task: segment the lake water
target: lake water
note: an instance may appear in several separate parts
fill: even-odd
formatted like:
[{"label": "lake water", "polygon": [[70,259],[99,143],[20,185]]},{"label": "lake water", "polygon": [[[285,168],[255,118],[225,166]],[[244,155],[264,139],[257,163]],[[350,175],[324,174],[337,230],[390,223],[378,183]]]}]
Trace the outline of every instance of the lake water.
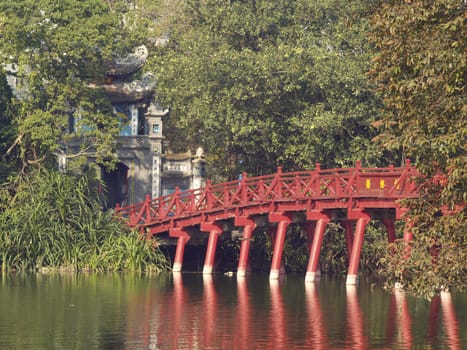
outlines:
[{"label": "lake water", "polygon": [[418,349],[467,349],[467,294],[446,294],[430,301],[408,297],[401,293],[391,294],[384,291],[378,286],[361,281],[356,288],[346,287],[344,279],[325,278],[318,284],[305,283],[303,276],[288,275],[278,281],[270,283],[267,274],[253,274],[242,280],[222,275],[205,276],[187,273],[177,275],[167,274],[156,276],[125,274],[100,274],[0,275],[0,349],[190,349]]}]

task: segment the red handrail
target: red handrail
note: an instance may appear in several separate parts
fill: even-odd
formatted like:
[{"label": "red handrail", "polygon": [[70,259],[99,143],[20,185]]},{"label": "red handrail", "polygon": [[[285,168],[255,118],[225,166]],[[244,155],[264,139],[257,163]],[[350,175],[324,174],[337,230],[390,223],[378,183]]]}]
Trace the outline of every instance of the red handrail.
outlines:
[{"label": "red handrail", "polygon": [[412,179],[420,175],[407,160],[405,167],[367,168],[361,168],[359,161],[354,168],[321,169],[318,163],[315,170],[283,173],[281,168],[274,174],[256,177],[248,177],[244,173],[242,179],[238,180],[215,184],[207,181],[206,187],[192,190],[181,191],[177,188],[173,194],[151,199],[147,196],[146,201],[129,206],[116,208],[117,214],[128,218],[128,224],[132,227],[157,225],[182,218],[224,210],[257,205],[270,202],[279,202],[311,200],[322,201],[343,199],[370,198],[395,201],[404,198],[417,197],[415,184]]}]

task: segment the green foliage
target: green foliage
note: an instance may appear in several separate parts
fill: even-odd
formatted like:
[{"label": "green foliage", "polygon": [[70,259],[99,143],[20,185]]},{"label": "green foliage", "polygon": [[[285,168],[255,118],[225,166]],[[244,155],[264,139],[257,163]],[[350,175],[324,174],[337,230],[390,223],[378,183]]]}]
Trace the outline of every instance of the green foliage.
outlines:
[{"label": "green foliage", "polygon": [[289,227],[285,242],[284,250],[283,254],[284,264],[288,272],[302,272],[306,271],[308,260],[309,252],[306,233],[300,226],[293,225]]},{"label": "green foliage", "polygon": [[253,271],[265,272],[269,272],[271,264],[273,247],[267,231],[263,230],[258,230],[254,233],[251,246],[250,261],[251,267]]},{"label": "green foliage", "polygon": [[16,133],[15,134],[16,129],[13,123],[13,112],[11,103],[12,93],[10,88],[7,83],[6,77],[0,69],[0,158],[1,162],[0,171],[0,186],[5,183],[9,175],[13,172],[15,165],[14,157],[12,157],[10,148],[14,141]]},{"label": "green foliage", "polygon": [[[5,0],[0,3],[0,61],[4,64],[13,63],[19,67],[17,75],[18,89],[22,97],[15,101],[17,111],[14,115],[14,123],[17,128],[17,142],[14,146],[20,149],[18,156],[25,167],[52,159],[63,149],[64,134],[68,129],[68,119],[71,114],[80,120],[81,128],[77,127],[77,135],[93,141],[93,145],[98,145],[94,155],[99,163],[113,158],[114,137],[118,134],[117,120],[112,114],[108,101],[97,87],[104,81],[107,65],[114,56],[124,51],[128,52],[134,43],[128,37],[129,30],[123,30],[123,12],[113,12],[105,2],[98,0],[75,1],[67,0],[57,2],[46,0],[23,0],[17,1]],[[81,146],[85,149],[89,148],[90,143],[85,143]]]},{"label": "green foliage", "polygon": [[381,265],[381,260],[387,251],[388,245],[388,236],[385,228],[379,221],[371,221],[367,226],[365,230],[364,241],[362,246],[360,262],[360,271],[366,275],[372,277],[377,277],[381,280],[381,276],[377,276]]},{"label": "green foliage", "polygon": [[158,76],[158,94],[163,104],[171,109],[166,135],[175,150],[202,145],[206,150],[213,175],[232,176],[244,170],[256,175],[271,172],[280,164],[289,169],[310,167],[317,161],[328,167],[347,165],[359,158],[369,165],[379,164],[383,156],[381,149],[370,143],[375,131],[370,124],[377,116],[378,100],[374,97],[365,76],[370,58],[365,32],[367,28],[368,1],[352,1],[350,6],[342,6],[336,1],[248,1],[227,3],[214,0],[210,1],[189,1],[178,16],[167,47],[162,48],[152,65]]},{"label": "green foliage", "polygon": [[[424,217],[425,223],[414,226],[413,231],[415,237],[413,241],[409,243],[399,239],[392,245],[388,247],[382,259],[380,272],[386,279],[386,285],[388,289],[393,287],[395,282],[399,282],[407,292],[428,298],[432,297],[441,290],[450,290],[465,291],[465,284],[467,253],[467,244],[465,232],[465,216],[461,215],[440,217],[438,221]],[[455,236],[445,234],[445,227],[449,227],[456,231]]]},{"label": "green foliage", "polygon": [[233,240],[229,238],[224,238],[220,240],[216,253],[216,261],[221,264],[216,267],[222,271],[235,271],[237,268],[240,249],[240,240]]},{"label": "green foliage", "polygon": [[81,175],[66,175],[53,171],[42,170],[33,173],[24,179],[13,196],[7,191],[1,191],[2,198],[0,210],[0,263],[3,269],[37,270],[43,268],[81,270],[130,270],[134,271],[145,270],[162,270],[167,268],[167,262],[156,242],[142,239],[138,233],[128,231],[125,224],[114,218],[111,212],[101,211],[99,188],[97,181],[92,178],[91,174]]},{"label": "green foliage", "polygon": [[[406,155],[416,161],[417,169],[425,175],[420,184],[420,198],[406,203],[410,209],[408,217],[414,236],[409,259],[400,250],[395,257],[387,256],[386,261],[388,274],[401,279],[406,289],[420,295],[430,295],[439,288],[462,289],[466,288],[465,271],[467,230],[465,224],[465,205],[467,198],[466,136],[467,131],[465,78],[467,65],[465,53],[465,2],[461,0],[417,1],[404,1],[388,0],[382,2],[381,8],[373,18],[371,38],[376,48],[376,54],[371,73],[386,107],[384,118],[380,122],[382,129],[380,140],[387,147],[404,151]],[[453,210],[458,205],[457,214],[446,217],[439,215],[440,211]],[[436,264],[432,263],[434,250],[436,252]]]},{"label": "green foliage", "polygon": [[320,254],[319,265],[321,272],[334,275],[344,275],[347,270],[348,264],[348,258],[349,252],[347,251],[344,230],[339,225],[333,222],[330,222],[327,227],[323,240]]},{"label": "green foliage", "polygon": [[417,161],[417,169],[431,177],[441,170],[448,177],[443,196],[452,203],[466,200],[465,185],[465,170],[466,135],[467,131],[465,81],[466,72],[464,7],[462,0],[443,0],[430,3],[419,1],[407,2],[387,1],[374,20],[372,37],[378,50],[372,69],[372,75],[387,108],[383,124],[383,133],[381,137],[388,147],[403,149],[408,156]]},{"label": "green foliage", "polygon": [[[99,0],[73,1],[26,0],[14,1],[0,1],[0,65],[15,64],[20,70],[14,74],[17,81],[16,97],[14,100],[3,73],[0,77],[0,178],[1,182],[0,227],[0,261],[3,269],[69,268],[75,270],[118,270],[122,269],[141,270],[166,268],[167,264],[156,243],[139,239],[138,233],[127,232],[124,224],[115,220],[112,215],[101,211],[96,184],[89,176],[63,175],[49,169],[55,168],[57,155],[64,155],[69,141],[80,136],[81,153],[85,158],[91,156],[96,162],[111,165],[115,159],[115,138],[118,134],[118,122],[112,112],[109,102],[99,88],[104,80],[109,62],[119,54],[127,54],[135,45],[140,45],[148,32],[134,26],[134,11],[125,0],[104,2]],[[84,159],[68,152],[67,156],[77,161],[69,167],[78,169]],[[75,134],[68,133],[70,115],[75,119]]]}]

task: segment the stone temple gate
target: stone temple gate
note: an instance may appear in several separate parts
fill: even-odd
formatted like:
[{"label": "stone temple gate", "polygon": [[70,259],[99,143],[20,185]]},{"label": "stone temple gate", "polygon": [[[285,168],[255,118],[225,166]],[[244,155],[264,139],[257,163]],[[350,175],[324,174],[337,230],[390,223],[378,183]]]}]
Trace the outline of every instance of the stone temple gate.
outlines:
[{"label": "stone temple gate", "polygon": [[[109,67],[105,83],[101,86],[112,105],[113,111],[121,126],[118,141],[117,154],[119,162],[114,170],[102,169],[102,178],[106,185],[108,196],[108,207],[113,207],[117,204],[122,205],[130,205],[141,201],[148,195],[155,197],[172,193],[176,187],[186,190],[200,187],[205,184],[205,162],[203,152],[200,148],[194,155],[190,152],[180,153],[169,153],[165,148],[163,131],[164,121],[169,112],[154,102],[155,86],[155,78],[150,74],[145,74],[139,79],[134,79],[133,75],[139,71],[146,61],[148,54],[146,47],[140,46],[131,54],[115,60]],[[73,123],[70,127],[70,132],[74,132]]]},{"label": "stone temple gate", "polygon": [[[206,177],[203,151],[199,148],[194,155],[190,151],[182,153],[170,153],[165,146],[163,130],[164,118],[168,117],[169,111],[155,103],[155,77],[149,73],[144,74],[139,78],[135,78],[135,73],[139,72],[147,60],[149,50],[144,46],[138,46],[134,52],[125,56],[116,58],[107,66],[106,81],[96,87],[101,87],[111,104],[115,116],[120,124],[120,133],[118,137],[118,146],[116,151],[119,161],[114,170],[101,168],[101,176],[107,187],[107,207],[111,208],[117,205],[129,205],[143,201],[146,195],[153,197],[170,194],[177,188],[187,190],[204,186]],[[22,99],[28,95],[28,87],[21,77],[19,67],[13,64],[2,65],[6,72],[7,81],[17,99]],[[67,143],[67,151],[58,157],[58,167],[65,170],[68,156],[78,154],[82,140],[76,139]],[[69,118],[68,132],[72,134],[79,128],[87,128],[81,124],[79,115],[70,113]],[[155,44],[164,46],[167,39],[162,38]],[[93,160],[92,154],[88,159]]]}]

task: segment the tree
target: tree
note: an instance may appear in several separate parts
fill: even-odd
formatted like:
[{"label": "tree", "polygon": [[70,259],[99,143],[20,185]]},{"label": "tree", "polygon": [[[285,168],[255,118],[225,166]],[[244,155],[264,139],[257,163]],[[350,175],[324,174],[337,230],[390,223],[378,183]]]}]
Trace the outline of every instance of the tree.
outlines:
[{"label": "tree", "polygon": [[[403,255],[386,257],[389,264],[386,268],[389,275],[403,281],[405,288],[417,294],[429,295],[441,288],[462,289],[466,287],[465,278],[467,270],[467,232],[465,223],[466,181],[466,135],[467,131],[465,78],[466,74],[465,35],[465,2],[461,0],[415,1],[386,0],[373,18],[371,38],[375,46],[376,54],[371,73],[386,107],[384,117],[379,123],[382,129],[380,140],[386,147],[403,151],[406,155],[414,160],[418,169],[424,176],[420,183],[420,198],[408,203],[410,211],[408,217],[414,237],[410,252],[411,258],[404,258],[404,249],[398,251]],[[439,215],[450,210],[456,212],[450,215]]]},{"label": "tree", "polygon": [[[165,269],[167,263],[161,251],[155,248],[152,241],[142,240],[138,232],[129,233],[127,227],[115,219],[110,211],[101,211],[102,200],[93,177],[89,177],[84,168],[80,172],[64,174],[56,170],[56,156],[62,156],[87,159],[90,155],[99,163],[112,164],[119,126],[108,101],[99,87],[104,81],[108,67],[118,54],[126,54],[146,36],[140,27],[131,27],[130,9],[126,0],[107,1],[95,0],[76,1],[72,0],[1,0],[0,5],[0,63],[10,75],[16,74],[18,84],[12,96],[2,71],[0,78],[0,148],[2,160],[0,164],[0,178],[1,182],[14,172],[20,174],[14,180],[0,186],[0,264],[3,270],[13,269],[64,268],[99,270],[121,270]],[[68,152],[67,145],[75,137],[82,148],[78,153]]]},{"label": "tree", "polygon": [[10,156],[11,151],[10,147],[14,140],[15,136],[15,128],[12,122],[12,117],[13,113],[11,103],[12,93],[10,87],[8,86],[6,77],[4,73],[0,71],[0,154],[2,165],[0,168],[0,186],[7,181],[8,176],[13,172],[15,165],[14,158]]},{"label": "tree", "polygon": [[8,191],[0,191],[0,263],[1,273],[10,270],[34,271],[42,269],[66,269],[72,271],[82,270],[99,271],[117,271],[121,270],[140,271],[160,271],[168,269],[168,262],[156,240],[142,239],[140,232],[136,231],[131,232],[128,226],[115,218],[112,211],[101,211],[102,195],[95,171],[91,168],[85,174],[65,174],[56,170],[35,169],[28,173],[17,187],[13,196]]},{"label": "tree", "polygon": [[18,77],[18,89],[21,93],[20,98],[16,100],[17,112],[14,117],[14,123],[17,128],[16,140],[12,146],[18,148],[23,171],[30,165],[44,164],[48,161],[54,162],[57,155],[64,151],[70,115],[79,121],[75,129],[75,136],[83,137],[82,149],[83,154],[92,151],[97,160],[102,162],[113,157],[114,138],[118,133],[117,120],[112,115],[109,103],[97,86],[103,82],[108,64],[116,54],[126,51],[135,44],[124,29],[123,12],[114,10],[101,0],[72,1],[25,0],[15,1],[5,0],[0,3],[0,60],[4,64],[13,63],[19,67]]},{"label": "tree", "polygon": [[369,165],[377,165],[385,158],[381,150],[370,141],[376,134],[371,124],[377,117],[378,103],[365,76],[370,60],[368,43],[364,40],[371,1],[353,1],[345,7],[333,0],[323,1],[198,1],[190,0],[177,17],[177,21],[170,33],[169,45],[161,49],[152,66],[158,75],[158,94],[162,104],[170,108],[167,136],[174,150],[182,150],[188,143],[191,147],[204,146],[213,175],[232,177],[242,171],[258,174],[273,172],[278,164],[289,170],[312,167],[316,161],[328,167],[349,165],[359,158]]}]

